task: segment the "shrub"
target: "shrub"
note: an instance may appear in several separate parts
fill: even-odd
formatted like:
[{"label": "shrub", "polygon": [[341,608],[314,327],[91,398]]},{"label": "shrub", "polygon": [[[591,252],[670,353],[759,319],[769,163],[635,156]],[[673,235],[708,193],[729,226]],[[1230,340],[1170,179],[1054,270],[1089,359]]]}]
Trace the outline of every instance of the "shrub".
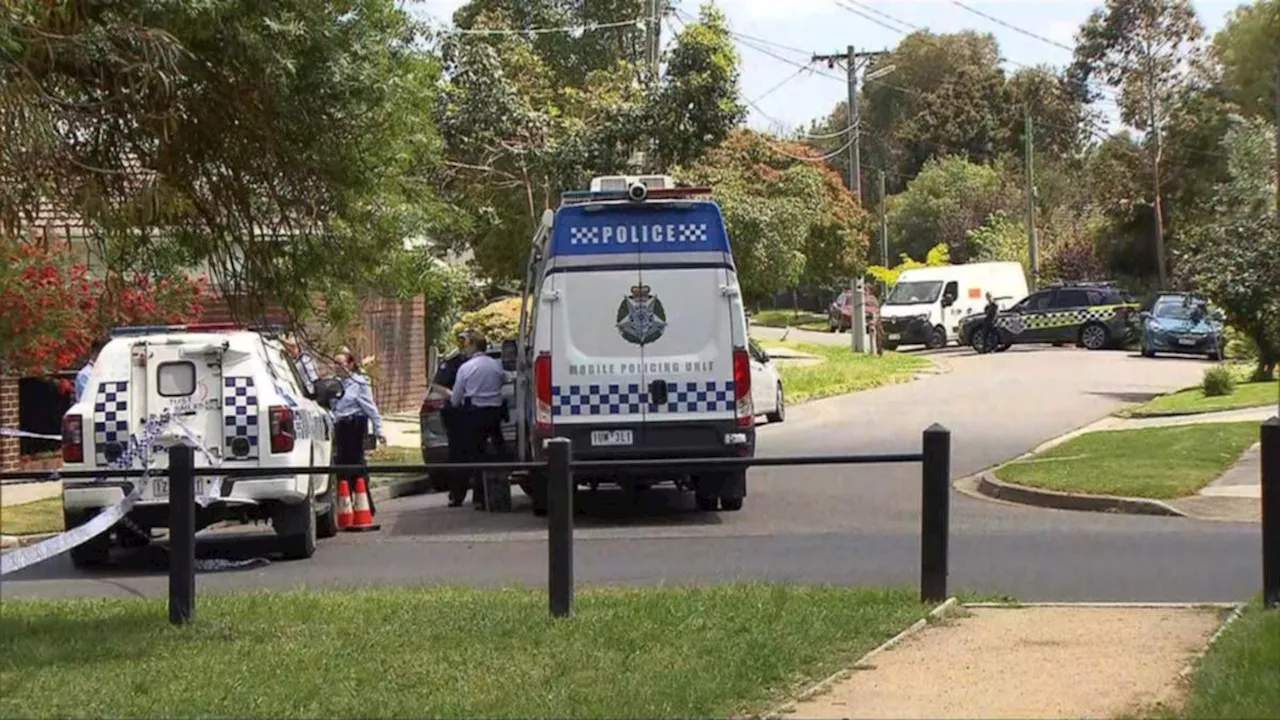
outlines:
[{"label": "shrub", "polygon": [[510,297],[495,301],[477,310],[463,314],[460,320],[454,327],[454,335],[464,329],[469,328],[482,334],[491,345],[510,339],[516,338],[518,334],[521,303],[521,297]]},{"label": "shrub", "polygon": [[1235,388],[1235,378],[1229,368],[1222,365],[1218,365],[1205,370],[1202,386],[1205,396],[1222,396],[1230,394]]}]

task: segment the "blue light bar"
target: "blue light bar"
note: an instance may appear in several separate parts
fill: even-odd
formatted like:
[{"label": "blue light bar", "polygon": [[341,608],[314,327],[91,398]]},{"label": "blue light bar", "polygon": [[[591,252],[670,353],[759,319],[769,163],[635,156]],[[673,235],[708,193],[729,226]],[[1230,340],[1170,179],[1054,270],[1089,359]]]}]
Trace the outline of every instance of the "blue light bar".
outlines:
[{"label": "blue light bar", "polygon": [[110,337],[124,337],[161,334],[180,332],[207,332],[252,331],[279,334],[283,329],[277,325],[246,325],[234,323],[208,323],[206,324],[167,325],[139,326],[130,326],[115,328],[110,331]]},{"label": "blue light bar", "polygon": [[567,191],[562,193],[562,202],[610,201],[613,200],[629,200],[629,194],[625,191]]}]

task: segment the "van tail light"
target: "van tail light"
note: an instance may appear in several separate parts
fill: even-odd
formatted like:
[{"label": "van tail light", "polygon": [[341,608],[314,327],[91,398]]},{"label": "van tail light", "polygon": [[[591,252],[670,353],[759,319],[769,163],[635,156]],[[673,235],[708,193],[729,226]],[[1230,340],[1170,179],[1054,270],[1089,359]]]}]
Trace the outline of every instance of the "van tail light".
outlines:
[{"label": "van tail light", "polygon": [[290,408],[283,406],[270,406],[269,412],[270,447],[272,453],[288,453],[294,449],[295,439],[294,414]]},{"label": "van tail light", "polygon": [[740,427],[750,427],[754,425],[754,411],[751,390],[751,377],[749,355],[745,349],[734,350],[733,357],[733,369],[736,412],[736,424]]},{"label": "van tail light", "polygon": [[82,463],[84,459],[83,430],[83,421],[81,415],[65,415],[62,421],[62,458],[64,463]]},{"label": "van tail light", "polygon": [[549,353],[542,353],[536,359],[534,365],[534,377],[536,400],[535,420],[537,429],[540,433],[549,434],[552,428],[552,359]]}]

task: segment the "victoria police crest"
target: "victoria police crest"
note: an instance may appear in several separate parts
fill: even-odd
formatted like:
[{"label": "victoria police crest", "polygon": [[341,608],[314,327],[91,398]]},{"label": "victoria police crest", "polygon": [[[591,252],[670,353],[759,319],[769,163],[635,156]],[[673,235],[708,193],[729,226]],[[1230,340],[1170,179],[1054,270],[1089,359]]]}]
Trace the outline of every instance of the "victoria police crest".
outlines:
[{"label": "victoria police crest", "polygon": [[616,327],[623,338],[633,344],[644,345],[657,340],[663,335],[667,322],[664,308],[660,300],[651,294],[649,285],[632,286],[629,296],[623,299],[618,309]]}]

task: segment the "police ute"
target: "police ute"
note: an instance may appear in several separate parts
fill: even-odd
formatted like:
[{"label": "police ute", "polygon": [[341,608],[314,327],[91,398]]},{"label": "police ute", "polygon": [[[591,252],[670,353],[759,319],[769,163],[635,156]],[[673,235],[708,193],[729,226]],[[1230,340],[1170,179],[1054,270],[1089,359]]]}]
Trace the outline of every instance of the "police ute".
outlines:
[{"label": "police ute", "polygon": [[[590,190],[564,193],[560,209],[545,213],[528,262],[522,315],[516,344],[518,444],[523,459],[544,459],[544,443],[551,438],[570,438],[574,460],[753,457],[756,441],[746,318],[731,248],[721,211],[706,188],[678,187],[669,176],[614,176],[593,179]],[[599,472],[575,471],[576,483],[594,488],[603,484],[639,490],[664,481],[694,493],[700,511],[741,510],[746,493],[746,468],[648,470],[622,467]],[[535,473],[519,481],[540,515],[546,509],[546,478]]]},{"label": "police ute", "polygon": [[304,392],[305,384],[273,333],[228,324],[121,328],[114,331],[96,360],[83,396],[63,415],[63,466],[68,470],[101,470],[104,481],[64,481],[64,514],[67,529],[89,521],[103,509],[121,502],[137,488],[141,495],[123,522],[70,552],[74,565],[91,566],[106,562],[113,540],[126,547],[147,544],[153,528],[168,526],[170,479],[163,475],[140,478],[112,478],[112,469],[166,469],[169,446],[183,441],[194,446],[195,468],[282,468],[280,473],[240,478],[215,476],[196,477],[197,529],[225,519],[271,520],[286,558],[308,558],[315,552],[316,540],[337,534],[333,481],[328,474],[296,474],[283,468],[330,465],[334,422],[328,408],[341,393],[341,384],[332,378],[316,382],[315,399]]}]

